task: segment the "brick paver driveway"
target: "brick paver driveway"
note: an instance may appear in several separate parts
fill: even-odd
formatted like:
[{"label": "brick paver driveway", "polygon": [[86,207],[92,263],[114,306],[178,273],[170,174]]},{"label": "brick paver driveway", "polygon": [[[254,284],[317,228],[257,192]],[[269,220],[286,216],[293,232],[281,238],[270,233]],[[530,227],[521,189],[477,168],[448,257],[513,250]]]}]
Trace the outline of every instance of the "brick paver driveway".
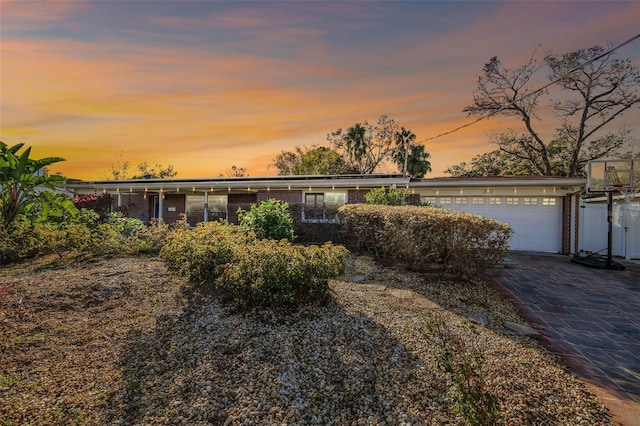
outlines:
[{"label": "brick paver driveway", "polygon": [[527,320],[541,332],[545,344],[553,351],[562,357],[571,369],[584,380],[609,390],[624,399],[640,404],[640,262],[623,262],[627,268],[623,271],[593,269],[570,262],[570,257],[560,255],[513,252],[508,258],[505,269],[498,270],[494,277],[506,294],[514,300]]}]

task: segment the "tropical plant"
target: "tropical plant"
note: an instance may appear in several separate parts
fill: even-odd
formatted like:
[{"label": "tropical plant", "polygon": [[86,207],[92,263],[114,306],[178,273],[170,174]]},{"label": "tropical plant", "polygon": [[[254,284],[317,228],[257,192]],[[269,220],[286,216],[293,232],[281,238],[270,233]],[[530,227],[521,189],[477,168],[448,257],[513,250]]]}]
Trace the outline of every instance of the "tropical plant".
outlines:
[{"label": "tropical plant", "polygon": [[66,181],[63,176],[48,174],[45,168],[50,165],[65,160],[60,157],[49,157],[35,160],[30,158],[31,147],[26,148],[21,154],[17,154],[25,144],[19,143],[11,147],[0,141],[0,206],[1,222],[7,227],[20,215],[28,214],[32,217],[37,217],[39,213],[50,215],[65,211],[75,214],[76,210],[71,201],[60,197],[43,196],[42,192],[47,190],[54,191],[54,185]]},{"label": "tropical plant", "polygon": [[342,154],[345,164],[357,173],[366,174],[371,174],[383,169],[388,160],[393,161],[401,172],[419,178],[431,171],[430,154],[425,151],[424,145],[419,145],[415,143],[416,136],[412,131],[402,127],[393,119],[383,114],[378,120],[376,124],[372,125],[367,122],[355,124],[344,131],[341,128],[327,135],[327,139],[331,144],[334,150]]}]

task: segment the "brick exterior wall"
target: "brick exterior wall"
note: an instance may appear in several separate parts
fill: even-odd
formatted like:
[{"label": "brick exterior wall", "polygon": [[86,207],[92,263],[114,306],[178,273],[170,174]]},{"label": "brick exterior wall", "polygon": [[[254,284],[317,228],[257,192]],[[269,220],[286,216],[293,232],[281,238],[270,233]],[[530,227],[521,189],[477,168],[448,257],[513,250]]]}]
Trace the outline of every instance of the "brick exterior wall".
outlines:
[{"label": "brick exterior wall", "polygon": [[349,189],[348,192],[348,203],[351,204],[362,203],[366,203],[365,197],[364,197],[367,192],[369,192],[369,190],[355,190]]},{"label": "brick exterior wall", "polygon": [[416,205],[420,203],[420,195],[418,194],[410,194],[407,198],[407,204],[414,205]]},{"label": "brick exterior wall", "polygon": [[228,197],[227,211],[228,213],[228,222],[233,223],[238,223],[239,221],[237,211],[240,208],[246,211],[250,210],[252,204],[258,204],[257,194],[253,193],[249,193],[247,194],[229,194]]},{"label": "brick exterior wall", "polygon": [[269,199],[274,199],[289,203],[290,205],[302,203],[302,190],[272,190],[270,191],[262,191],[257,194],[257,202],[260,203]]},{"label": "brick exterior wall", "polygon": [[[180,219],[181,214],[185,214],[185,195],[181,194],[166,194],[163,203],[163,219],[165,223],[172,223]],[[169,207],[175,208],[175,211],[169,211]]]},{"label": "brick exterior wall", "polygon": [[150,219],[150,211],[152,211],[152,207],[150,203],[150,199],[144,197],[143,194],[139,194],[121,193],[121,206],[117,206],[117,194],[114,198],[112,206],[114,211],[121,211],[125,216],[142,220],[144,223],[148,223]]}]

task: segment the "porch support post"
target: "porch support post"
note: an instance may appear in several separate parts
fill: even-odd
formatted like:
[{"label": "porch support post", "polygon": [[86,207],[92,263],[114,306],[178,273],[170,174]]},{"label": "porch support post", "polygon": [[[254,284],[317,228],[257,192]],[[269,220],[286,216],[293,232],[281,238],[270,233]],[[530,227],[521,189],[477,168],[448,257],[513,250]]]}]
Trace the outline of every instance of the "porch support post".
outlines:
[{"label": "porch support post", "polygon": [[208,192],[205,191],[204,196],[204,222],[208,222]]},{"label": "porch support post", "polygon": [[119,191],[117,194],[117,207],[122,207],[122,195]]},{"label": "porch support post", "polygon": [[161,192],[160,191],[158,198],[158,219],[159,223],[161,223],[163,219],[163,204],[164,194]]}]

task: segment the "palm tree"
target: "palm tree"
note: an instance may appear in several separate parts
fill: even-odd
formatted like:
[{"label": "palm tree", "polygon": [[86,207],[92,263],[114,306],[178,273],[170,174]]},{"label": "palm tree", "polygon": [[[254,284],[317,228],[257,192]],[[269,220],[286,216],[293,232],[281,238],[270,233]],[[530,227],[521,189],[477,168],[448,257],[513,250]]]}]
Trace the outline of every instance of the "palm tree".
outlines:
[{"label": "palm tree", "polygon": [[406,173],[415,178],[420,178],[424,177],[427,173],[432,171],[431,165],[429,160],[430,154],[425,151],[425,145],[412,145],[411,150],[407,158],[407,166]]},{"label": "palm tree", "polygon": [[415,142],[416,136],[413,132],[402,127],[395,135],[396,143],[396,149],[393,155],[394,159],[399,165],[402,160],[403,164],[402,171],[404,176],[408,175],[407,174],[409,151],[409,149],[413,142]]}]

